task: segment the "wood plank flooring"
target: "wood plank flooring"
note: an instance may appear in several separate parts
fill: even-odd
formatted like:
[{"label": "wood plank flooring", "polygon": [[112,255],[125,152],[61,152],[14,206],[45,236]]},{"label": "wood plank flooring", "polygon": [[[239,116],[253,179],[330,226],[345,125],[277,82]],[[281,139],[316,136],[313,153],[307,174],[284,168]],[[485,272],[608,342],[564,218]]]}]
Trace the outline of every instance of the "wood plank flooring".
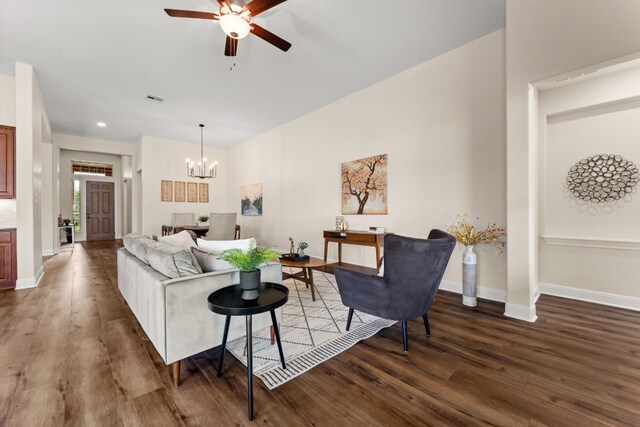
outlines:
[{"label": "wood plank flooring", "polygon": [[218,348],[194,356],[182,362],[182,385],[176,389],[172,384],[170,368],[164,364],[117,290],[115,250],[122,245],[117,241],[76,244],[74,252],[64,252],[45,261],[45,277],[37,289],[0,292],[0,426],[240,426],[256,424],[272,426],[369,426],[468,425],[543,426],[640,425],[640,313],[542,295],[538,303],[538,320],[534,325],[503,317],[504,305],[481,300],[476,310],[462,307],[459,295],[440,292],[430,314],[432,336],[427,338],[420,320],[409,322],[409,353],[404,353],[399,325],[387,329],[271,392],[258,379],[254,379],[255,419],[253,423],[246,418],[246,370],[233,356],[226,357],[223,378],[215,378]]}]

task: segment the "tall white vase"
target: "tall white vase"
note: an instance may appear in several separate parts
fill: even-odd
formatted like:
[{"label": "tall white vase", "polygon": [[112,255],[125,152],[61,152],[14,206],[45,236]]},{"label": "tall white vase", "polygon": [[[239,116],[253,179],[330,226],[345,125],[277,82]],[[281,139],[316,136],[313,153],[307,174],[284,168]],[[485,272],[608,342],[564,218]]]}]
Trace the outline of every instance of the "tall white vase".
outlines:
[{"label": "tall white vase", "polygon": [[477,257],[473,250],[474,246],[471,245],[466,247],[466,250],[463,255],[463,304],[466,306],[475,307],[477,304]]}]

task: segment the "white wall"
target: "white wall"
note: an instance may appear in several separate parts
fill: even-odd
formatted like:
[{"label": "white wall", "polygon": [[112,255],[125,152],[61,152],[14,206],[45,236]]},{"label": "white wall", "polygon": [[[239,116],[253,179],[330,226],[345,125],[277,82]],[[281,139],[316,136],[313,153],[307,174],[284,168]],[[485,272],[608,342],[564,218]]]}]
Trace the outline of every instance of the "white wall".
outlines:
[{"label": "white wall", "polygon": [[[204,155],[209,161],[217,160],[219,164],[218,169],[218,178],[204,181],[196,179],[188,179],[186,168],[186,158],[196,159],[200,154],[200,148],[199,144],[176,141],[149,136],[143,136],[138,144],[141,155],[142,183],[141,187],[142,197],[142,207],[141,228],[143,233],[149,235],[160,235],[161,225],[172,225],[172,212],[192,212],[197,216],[214,212],[227,212],[227,176],[229,172],[227,161],[227,150],[205,146]],[[209,182],[209,203],[192,203],[160,202],[160,196],[161,180],[193,182]],[[199,139],[198,129],[194,126],[194,139]],[[137,191],[134,184],[134,199]],[[207,132],[205,127],[205,142]],[[131,220],[135,223],[135,218]]]},{"label": "white wall", "polygon": [[532,321],[536,319],[534,300],[538,281],[538,267],[537,240],[538,236],[537,197],[538,166],[537,151],[538,137],[535,122],[538,113],[536,91],[531,84],[540,80],[632,53],[640,51],[640,28],[637,24],[640,13],[640,2],[591,0],[507,0],[506,43],[507,121],[507,201],[509,234],[508,239],[508,301],[505,315]]},{"label": "white wall", "polygon": [[[640,277],[640,228],[637,224],[640,213],[640,198],[637,192],[621,201],[597,205],[578,201],[567,194],[563,184],[569,168],[578,160],[597,153],[613,153],[640,164],[640,87],[640,67],[604,74],[604,70],[591,76],[586,80],[541,92],[540,99],[542,165],[540,221],[541,231],[539,273],[542,291],[564,287],[569,296],[579,297],[586,291],[616,296],[617,301],[627,298],[627,303],[617,304],[633,308],[633,302],[626,297],[640,298],[640,288],[629,278]],[[593,301],[609,303],[611,298],[595,298],[591,293]]]},{"label": "white wall", "polygon": [[[122,229],[123,207],[122,196],[123,198],[123,184],[121,162],[121,156],[112,154],[94,153],[62,149],[60,152],[60,211],[63,219],[72,219],[73,187],[73,180],[80,180],[80,231],[76,231],[75,238],[78,242],[86,240],[86,230],[87,226],[86,215],[86,181],[114,182],[115,238],[121,238],[123,234]],[[112,164],[113,166],[113,172],[112,177],[91,176],[72,173],[72,161],[94,162]]]},{"label": "white wall", "polygon": [[[0,74],[0,125],[11,126],[15,126],[16,121],[15,84],[15,77]],[[15,199],[0,199],[0,227],[15,227],[17,223],[17,218],[16,214],[17,210]]]},{"label": "white wall", "polygon": [[132,156],[121,155],[122,173],[122,188],[123,192],[122,201],[122,210],[123,214],[122,221],[122,236],[132,232],[132,193],[133,171]]},{"label": "white wall", "polygon": [[55,183],[54,176],[53,149],[53,144],[49,142],[41,142],[42,164],[42,254],[46,256],[56,254],[58,249],[57,232],[57,214],[54,207],[54,187]]},{"label": "white wall", "polygon": [[[120,167],[123,157],[128,159],[127,173],[139,164],[136,144],[117,141],[89,138],[65,134],[54,133],[54,156],[60,159],[57,163],[59,177],[58,181],[59,193],[54,196],[56,203],[56,212],[62,212],[64,205],[69,216],[62,216],[65,218],[70,217],[70,208],[66,201],[62,206],[62,197],[70,197],[70,190],[62,188],[69,182],[70,178],[63,183],[61,175],[71,168],[61,168],[61,151],[66,150],[85,153],[84,156],[88,158],[98,158],[102,155],[109,156],[109,163],[118,163],[118,175],[114,174],[112,181],[117,181],[115,199],[117,212],[116,219],[116,237],[120,237],[124,234],[122,222],[123,217],[131,216],[133,225],[135,219],[139,217],[139,204],[131,202],[130,212],[125,210],[125,205],[122,199],[124,194],[123,187],[123,172]],[[85,239],[83,226],[82,231],[76,237],[80,239]],[[134,173],[132,179],[134,188],[137,177]],[[140,231],[134,225],[131,231]],[[134,194],[132,198],[140,197]],[[81,218],[84,222],[84,213]]]},{"label": "white wall", "polygon": [[[323,255],[322,230],[334,228],[336,214],[341,215],[340,167],[343,162],[377,154],[388,153],[389,214],[382,216],[347,216],[346,221],[351,229],[366,229],[371,225],[383,226],[397,234],[426,238],[430,228],[443,228],[459,213],[467,212],[474,217],[479,216],[484,224],[492,221],[502,225],[506,221],[505,180],[504,31],[500,30],[413,68],[234,147],[229,149],[229,208],[240,213],[240,186],[263,182],[263,217],[239,217],[244,236],[256,236],[261,244],[287,249],[289,236],[309,243],[310,247],[306,252],[319,257]],[[479,286],[493,290],[489,295],[502,299],[506,288],[506,257],[493,248],[479,248]],[[344,245],[343,261],[374,267],[374,249]],[[444,278],[461,282],[461,250],[456,250]],[[338,258],[335,243],[328,252],[331,259]]]},{"label": "white wall", "polygon": [[15,87],[15,77],[6,75],[0,74],[0,124],[7,126],[15,126],[16,120]]},{"label": "white wall", "polygon": [[43,275],[42,261],[42,175],[41,145],[42,141],[50,141],[51,135],[49,120],[33,67],[30,65],[17,62],[16,67],[16,183],[17,221],[17,252],[18,278],[15,288],[34,287]]}]

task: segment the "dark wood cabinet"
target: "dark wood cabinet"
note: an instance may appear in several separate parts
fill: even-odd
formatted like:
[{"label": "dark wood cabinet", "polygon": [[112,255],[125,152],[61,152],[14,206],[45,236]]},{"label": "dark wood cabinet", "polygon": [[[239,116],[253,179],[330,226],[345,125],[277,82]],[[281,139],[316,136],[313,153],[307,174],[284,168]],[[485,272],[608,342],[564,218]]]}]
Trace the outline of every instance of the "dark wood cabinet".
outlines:
[{"label": "dark wood cabinet", "polygon": [[15,198],[15,127],[0,126],[0,199],[11,199]]},{"label": "dark wood cabinet", "polygon": [[7,288],[15,288],[17,272],[16,247],[16,229],[2,229],[0,232],[0,289]]}]

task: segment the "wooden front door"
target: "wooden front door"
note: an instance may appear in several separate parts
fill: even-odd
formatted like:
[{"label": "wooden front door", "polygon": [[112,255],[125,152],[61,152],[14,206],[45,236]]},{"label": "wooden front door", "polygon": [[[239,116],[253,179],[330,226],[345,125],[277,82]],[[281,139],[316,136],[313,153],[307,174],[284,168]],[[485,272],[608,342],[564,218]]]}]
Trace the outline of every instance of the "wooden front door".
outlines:
[{"label": "wooden front door", "polygon": [[86,198],[87,240],[107,240],[115,238],[114,195],[114,183],[110,182],[101,182],[87,181]]}]

